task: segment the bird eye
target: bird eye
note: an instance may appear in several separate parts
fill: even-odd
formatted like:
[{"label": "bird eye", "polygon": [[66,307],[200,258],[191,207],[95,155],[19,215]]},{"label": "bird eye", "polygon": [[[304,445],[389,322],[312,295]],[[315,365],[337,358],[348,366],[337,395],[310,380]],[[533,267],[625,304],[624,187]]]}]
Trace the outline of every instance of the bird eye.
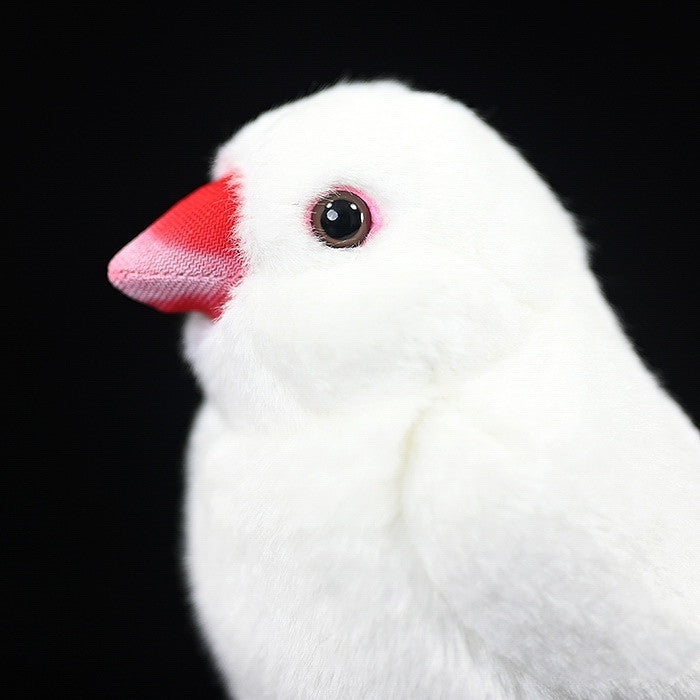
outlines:
[{"label": "bird eye", "polygon": [[369,207],[362,198],[350,192],[341,190],[333,192],[323,197],[314,205],[311,215],[311,223],[314,233],[328,246],[340,248],[358,246],[366,239],[371,227],[371,219]]}]

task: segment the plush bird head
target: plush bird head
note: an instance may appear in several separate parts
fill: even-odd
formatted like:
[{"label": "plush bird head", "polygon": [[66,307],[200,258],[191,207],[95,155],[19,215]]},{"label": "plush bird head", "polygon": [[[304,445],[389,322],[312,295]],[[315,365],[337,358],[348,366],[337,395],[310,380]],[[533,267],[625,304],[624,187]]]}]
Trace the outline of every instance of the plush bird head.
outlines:
[{"label": "plush bird head", "polygon": [[240,130],[215,156],[212,182],[184,199],[119,253],[109,265],[111,282],[129,296],[167,312],[193,312],[186,328],[186,352],[208,396],[234,423],[287,420],[369,404],[372,400],[424,393],[452,371],[473,372],[520,344],[539,315],[580,280],[588,279],[584,247],[571,219],[541,179],[510,145],[466,107],[441,95],[415,91],[394,81],[342,84],[268,112]]}]

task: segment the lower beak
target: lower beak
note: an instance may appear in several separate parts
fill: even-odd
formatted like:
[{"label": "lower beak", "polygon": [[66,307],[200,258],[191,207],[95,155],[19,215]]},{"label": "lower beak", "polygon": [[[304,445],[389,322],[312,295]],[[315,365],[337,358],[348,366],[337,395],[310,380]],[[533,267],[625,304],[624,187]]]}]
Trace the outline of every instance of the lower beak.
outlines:
[{"label": "lower beak", "polygon": [[127,296],[164,312],[175,313],[199,311],[214,319],[218,318],[232,290],[245,275],[245,264],[236,235],[236,226],[239,216],[240,186],[237,180],[229,176],[200,187],[175,205],[143,232],[123,248],[109,263],[108,274],[110,282]]}]

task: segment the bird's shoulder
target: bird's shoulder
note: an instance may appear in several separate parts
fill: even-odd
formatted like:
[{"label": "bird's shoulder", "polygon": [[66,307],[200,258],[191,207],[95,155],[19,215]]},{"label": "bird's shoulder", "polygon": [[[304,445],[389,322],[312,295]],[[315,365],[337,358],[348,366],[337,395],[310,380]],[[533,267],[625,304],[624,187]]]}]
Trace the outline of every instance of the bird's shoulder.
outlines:
[{"label": "bird's shoulder", "polygon": [[[504,397],[476,398],[471,394],[438,401],[415,427],[404,477],[403,515],[417,555],[429,576],[463,624],[497,654],[531,673],[542,684],[575,693],[608,693],[621,688],[622,697],[644,697],[643,688],[668,688],[687,673],[700,654],[699,517],[694,500],[700,476],[700,452],[692,433],[680,426],[676,434],[688,437],[675,446],[666,438],[668,426],[639,426],[611,438],[599,423],[543,410],[503,405]],[[635,677],[639,682],[633,689],[628,682]]]}]

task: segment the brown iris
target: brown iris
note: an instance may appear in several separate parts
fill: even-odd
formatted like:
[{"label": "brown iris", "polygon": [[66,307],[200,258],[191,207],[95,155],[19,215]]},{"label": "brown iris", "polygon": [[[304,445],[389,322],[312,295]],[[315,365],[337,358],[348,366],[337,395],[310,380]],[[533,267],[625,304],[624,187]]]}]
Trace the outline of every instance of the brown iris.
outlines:
[{"label": "brown iris", "polygon": [[363,199],[349,191],[339,190],[322,197],[313,208],[311,216],[311,222],[314,233],[327,245],[338,248],[354,247],[359,245],[366,239],[371,227],[371,218],[369,208]]}]

